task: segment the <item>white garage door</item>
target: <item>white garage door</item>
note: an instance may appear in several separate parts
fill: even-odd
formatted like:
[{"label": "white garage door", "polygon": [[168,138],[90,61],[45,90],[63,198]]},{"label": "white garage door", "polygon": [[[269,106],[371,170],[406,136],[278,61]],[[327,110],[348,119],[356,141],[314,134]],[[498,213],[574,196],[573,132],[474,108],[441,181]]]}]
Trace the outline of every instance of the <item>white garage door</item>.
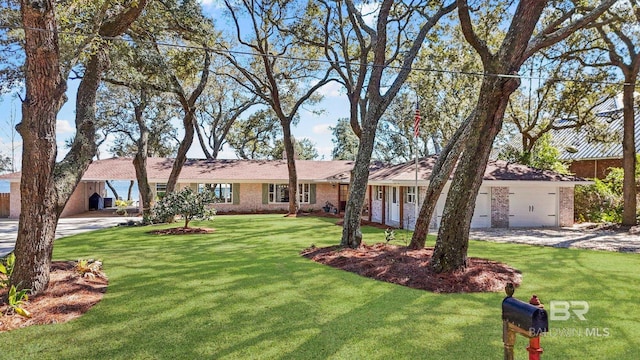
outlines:
[{"label": "white garage door", "polygon": [[479,191],[476,199],[476,203],[471,223],[471,228],[487,228],[491,227],[491,221],[490,214],[491,208],[490,191],[490,187],[481,187]]},{"label": "white garage door", "polygon": [[509,193],[509,227],[528,227],[557,226],[557,188],[551,188],[541,187],[515,188],[511,187]]},{"label": "white garage door", "polygon": [[[490,216],[491,204],[489,187],[481,187],[477,197],[474,212],[471,223],[471,228],[487,228],[491,226]],[[448,191],[448,187],[446,187],[438,200],[435,211],[437,219],[436,228],[440,226],[440,222],[442,217],[446,200],[446,195]]]}]

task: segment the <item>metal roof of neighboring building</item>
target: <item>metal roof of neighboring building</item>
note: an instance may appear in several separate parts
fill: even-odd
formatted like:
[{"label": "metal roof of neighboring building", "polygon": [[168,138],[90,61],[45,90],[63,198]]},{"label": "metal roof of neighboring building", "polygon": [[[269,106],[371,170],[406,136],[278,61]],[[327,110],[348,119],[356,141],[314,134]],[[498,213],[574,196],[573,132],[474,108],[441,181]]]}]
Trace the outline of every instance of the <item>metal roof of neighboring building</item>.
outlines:
[{"label": "metal roof of neighboring building", "polygon": [[[621,96],[616,96],[608,99],[595,108],[601,124],[606,127],[605,131],[597,136],[598,140],[593,137],[585,127],[578,129],[564,129],[552,131],[552,143],[560,152],[560,160],[622,159],[623,118],[622,114],[623,106]],[[635,143],[636,153],[640,152],[640,113],[636,110],[635,125]],[[522,147],[521,140],[516,136],[510,144],[519,150]],[[563,120],[557,121],[560,125]]]}]

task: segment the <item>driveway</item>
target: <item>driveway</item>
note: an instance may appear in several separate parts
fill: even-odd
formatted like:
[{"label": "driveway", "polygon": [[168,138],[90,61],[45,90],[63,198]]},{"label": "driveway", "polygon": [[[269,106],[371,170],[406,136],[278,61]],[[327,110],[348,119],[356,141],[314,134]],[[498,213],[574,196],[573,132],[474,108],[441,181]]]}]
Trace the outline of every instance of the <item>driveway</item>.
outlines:
[{"label": "driveway", "polygon": [[470,239],[484,240],[493,242],[512,243],[517,243],[533,245],[556,247],[612,251],[617,252],[625,252],[640,253],[640,234],[631,234],[628,230],[614,229],[591,229],[586,225],[577,224],[573,227],[537,228],[506,228],[472,229],[470,232]]},{"label": "driveway", "polygon": [[[59,220],[56,232],[56,239],[62,237],[68,236],[84,232],[105,228],[116,226],[121,223],[131,220],[139,220],[139,218],[133,217],[92,217],[90,218],[63,218]],[[0,219],[0,257],[4,256],[14,249],[18,226],[18,220],[14,219]]]}]

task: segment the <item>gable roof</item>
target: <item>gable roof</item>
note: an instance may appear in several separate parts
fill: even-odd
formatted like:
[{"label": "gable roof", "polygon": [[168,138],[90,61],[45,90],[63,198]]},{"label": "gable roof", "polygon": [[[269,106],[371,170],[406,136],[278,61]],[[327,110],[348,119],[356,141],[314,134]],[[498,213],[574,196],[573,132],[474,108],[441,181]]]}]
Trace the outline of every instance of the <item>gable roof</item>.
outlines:
[{"label": "gable roof", "polygon": [[[238,159],[224,160],[188,159],[182,168],[179,179],[183,181],[209,181],[213,180],[230,182],[271,181],[288,181],[288,169],[286,160],[242,160]],[[353,165],[353,161],[324,161],[296,160],[296,167],[298,179],[302,181],[314,181],[318,182],[329,181],[337,174],[349,172]],[[115,158],[111,159],[94,161],[84,175],[82,180],[98,180],[102,179],[125,180],[136,178],[131,158]],[[167,181],[171,172],[174,159],[164,158],[148,158],[147,163],[147,169],[149,181],[154,182]]]},{"label": "gable roof", "polygon": [[[501,160],[490,160],[487,165],[483,179],[491,181],[558,181],[581,182],[585,181],[585,179],[570,175],[565,175],[547,170],[542,170],[519,164],[511,163]],[[372,171],[369,178],[370,182],[387,183],[415,181],[415,162],[412,161],[396,165],[388,165]],[[433,168],[437,160],[437,155],[420,159],[418,167],[418,181],[425,181],[429,179]]]},{"label": "gable roof", "polygon": [[[286,182],[288,178],[287,160],[222,160],[188,159],[181,172],[179,180],[183,182],[209,182],[213,181],[233,183],[268,182]],[[550,171],[537,169],[523,165],[510,163],[500,160],[493,160],[488,163],[484,176],[484,180],[537,181],[584,181],[584,179],[573,176],[563,175]],[[296,160],[296,167],[299,180],[311,182],[333,182],[348,183],[350,179],[350,174],[355,162],[351,161],[324,161]],[[83,181],[124,180],[136,180],[136,175],[131,158],[111,158],[92,162],[82,178]],[[415,181],[415,162],[411,161],[396,165],[389,165],[377,162],[371,163],[369,181],[373,183],[397,183]],[[148,158],[146,162],[149,182],[167,182],[175,159],[163,158]],[[438,156],[433,156],[420,159],[418,176],[420,181],[428,181]],[[0,175],[1,180],[20,181],[20,172],[10,174]]]}]

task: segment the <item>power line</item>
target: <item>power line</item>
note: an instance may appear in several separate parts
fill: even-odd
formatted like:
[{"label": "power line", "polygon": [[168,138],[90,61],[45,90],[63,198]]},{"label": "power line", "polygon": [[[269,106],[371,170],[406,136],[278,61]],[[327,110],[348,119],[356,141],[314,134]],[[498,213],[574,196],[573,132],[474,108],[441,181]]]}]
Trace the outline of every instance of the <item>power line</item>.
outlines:
[{"label": "power line", "polygon": [[[57,31],[58,35],[63,35],[90,38],[99,38],[104,40],[125,42],[136,44],[144,44],[148,45],[155,44],[162,47],[177,48],[193,50],[199,50],[217,53],[227,53],[233,55],[237,55],[257,57],[266,57],[274,59],[278,59],[319,63],[328,64],[338,64],[342,66],[355,67],[360,67],[362,63],[341,60],[313,59],[284,55],[264,54],[260,54],[247,51],[233,50],[223,48],[217,49],[203,46],[169,43],[165,42],[137,41],[120,37],[102,36],[98,34],[83,34],[75,32],[61,31]],[[536,76],[525,76],[517,74],[499,74],[457,70],[414,67],[407,68],[403,66],[393,65],[383,65],[363,64],[367,67],[382,67],[395,70],[403,70],[408,69],[412,71],[481,77],[492,77],[528,80],[563,82],[585,83],[605,85],[611,85],[628,86],[634,84],[622,82],[565,78],[560,78]],[[0,29],[21,30],[29,30],[43,32],[55,32],[46,29],[0,25]]]}]

